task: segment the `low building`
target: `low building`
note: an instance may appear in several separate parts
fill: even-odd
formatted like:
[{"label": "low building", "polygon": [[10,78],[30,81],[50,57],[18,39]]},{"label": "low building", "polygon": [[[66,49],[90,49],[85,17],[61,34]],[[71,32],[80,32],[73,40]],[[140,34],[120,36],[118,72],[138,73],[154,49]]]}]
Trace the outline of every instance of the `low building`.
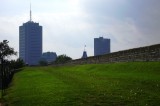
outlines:
[{"label": "low building", "polygon": [[57,56],[58,55],[54,52],[44,52],[42,55],[42,60],[44,60],[48,62],[49,63],[50,63],[56,60]]}]

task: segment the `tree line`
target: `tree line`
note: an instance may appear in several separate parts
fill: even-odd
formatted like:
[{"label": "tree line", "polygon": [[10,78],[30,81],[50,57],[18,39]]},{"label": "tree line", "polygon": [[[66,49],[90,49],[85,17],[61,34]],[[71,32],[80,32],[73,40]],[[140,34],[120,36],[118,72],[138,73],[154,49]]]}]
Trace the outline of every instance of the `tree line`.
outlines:
[{"label": "tree line", "polygon": [[50,63],[46,62],[48,61],[44,59],[40,61],[39,60],[39,65],[43,66],[50,65],[54,65],[67,63],[67,62],[72,60],[72,58],[64,54],[60,55],[56,58],[56,60]]},{"label": "tree line", "polygon": [[2,100],[5,93],[5,90],[8,86],[11,81],[16,69],[18,69],[24,66],[24,64],[23,60],[20,59],[14,60],[9,61],[7,58],[9,56],[13,55],[17,55],[17,52],[13,49],[15,48],[13,48],[8,45],[9,41],[5,40],[4,39],[1,43],[0,41],[0,82],[1,96]]}]

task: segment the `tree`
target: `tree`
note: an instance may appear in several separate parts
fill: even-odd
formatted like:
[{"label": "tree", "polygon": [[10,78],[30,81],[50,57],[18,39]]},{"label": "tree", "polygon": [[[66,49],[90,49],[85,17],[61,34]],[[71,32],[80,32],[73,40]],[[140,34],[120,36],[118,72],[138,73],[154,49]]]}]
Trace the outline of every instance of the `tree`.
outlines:
[{"label": "tree", "polygon": [[15,66],[16,69],[24,67],[25,65],[24,61],[20,58],[19,57],[16,61],[16,68]]},{"label": "tree", "polygon": [[9,47],[8,43],[10,42],[6,40],[3,40],[3,42],[0,42],[0,59],[2,60],[7,56],[14,55],[18,54],[14,51],[14,48]]},{"label": "tree", "polygon": [[18,69],[24,67],[25,65],[24,61],[22,59],[18,58],[17,60],[11,60],[10,63],[10,68],[14,69]]},{"label": "tree", "polygon": [[58,64],[63,64],[71,60],[72,60],[72,58],[63,54],[64,55],[60,55],[56,58],[55,63]]},{"label": "tree", "polygon": [[5,70],[6,64],[5,59],[7,56],[16,55],[17,54],[14,50],[13,48],[9,47],[8,43],[10,42],[6,40],[3,40],[3,42],[0,42],[0,56],[1,70],[1,83],[2,91],[1,96],[3,99],[4,89],[5,77],[6,75]]}]

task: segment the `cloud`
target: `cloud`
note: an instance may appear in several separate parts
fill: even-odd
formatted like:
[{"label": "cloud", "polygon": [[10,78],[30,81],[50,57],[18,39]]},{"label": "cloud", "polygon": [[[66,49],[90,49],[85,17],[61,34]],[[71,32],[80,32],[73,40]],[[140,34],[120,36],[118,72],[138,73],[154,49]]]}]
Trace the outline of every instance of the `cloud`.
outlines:
[{"label": "cloud", "polygon": [[132,18],[132,21],[133,19],[135,23],[137,28],[141,30],[144,35],[145,39],[151,43],[159,43],[160,38],[159,33],[160,35],[160,29],[159,31],[160,25],[160,12],[159,14],[160,6],[159,8],[160,1],[158,0],[144,0],[146,1],[142,0],[140,1],[130,0],[130,10],[128,12],[128,16]]},{"label": "cloud", "polygon": [[0,40],[2,41],[3,40],[7,40],[11,42],[8,44],[12,46],[10,47],[14,47],[16,50],[18,47],[18,37],[19,39],[18,33],[18,29],[17,25],[15,21],[15,19],[18,19],[13,17],[12,16],[12,20],[10,17],[0,17],[0,26],[1,24],[0,31]]},{"label": "cloud", "polygon": [[[43,51],[50,51],[57,52],[58,55],[62,54],[66,54],[70,56],[75,59],[81,57],[84,49],[84,45],[88,45],[86,49],[89,56],[93,56],[94,46],[94,39],[92,38],[103,36],[111,39],[111,50],[112,52],[131,48],[149,45],[159,43],[160,39],[160,29],[160,13],[159,0],[114,0],[62,0],[64,1],[56,0],[47,0],[43,1],[35,0],[32,3],[32,13],[33,21],[38,22],[43,26]],[[0,5],[0,25],[0,40],[6,39],[9,40],[11,45],[18,51],[19,44],[18,42],[19,34],[18,27],[29,20],[29,2],[25,0],[4,0]]]},{"label": "cloud", "polygon": [[107,36],[111,38],[112,46],[112,51],[116,51],[121,49],[125,49],[135,47],[143,46],[152,44],[159,43],[160,38],[159,34],[160,34],[159,30],[160,26],[160,13],[158,12],[160,9],[159,5],[160,1],[158,0],[142,0],[138,1],[132,0],[93,0],[89,0],[81,2],[84,8],[84,10],[89,17],[88,22],[94,27],[93,31],[98,34],[99,33],[105,34],[110,33],[112,34]]},{"label": "cloud", "polygon": [[[43,26],[43,51],[52,51],[57,52],[58,56],[60,54],[66,54],[74,58],[78,58],[81,57],[81,56],[83,49],[82,50],[84,44],[83,39],[85,39],[83,32],[83,31],[87,30],[88,25],[87,24],[83,22],[82,15],[83,16],[80,10],[76,7],[78,2],[79,1],[77,1],[70,0],[65,2],[67,3],[65,7],[62,8],[60,7],[66,4],[59,4],[62,2],[57,1],[53,3],[54,2],[49,2],[45,3],[45,5],[47,9],[41,10],[43,9],[33,11],[33,21],[38,22],[39,22],[39,24]],[[5,25],[5,27],[0,26],[1,36],[1,40],[5,39],[9,40],[16,50],[17,52],[19,49],[19,45],[18,41],[19,35],[19,26],[28,21],[29,19],[29,11],[22,13],[19,15],[13,15],[12,13],[12,18],[10,18],[10,15],[4,15],[0,16],[0,21],[1,25]],[[51,8],[50,6],[55,5],[53,4],[58,4],[57,8],[61,8],[61,10],[54,11],[50,10],[51,11],[46,11],[46,10]],[[42,6],[43,3],[44,5],[44,2],[39,2],[39,4],[35,6]],[[14,2],[12,6],[13,8],[16,4]],[[23,3],[18,3],[18,5],[23,5]],[[26,11],[23,7],[21,11]],[[74,9],[74,12],[69,10]],[[69,7],[72,6],[73,8]],[[74,52],[77,51],[77,53]],[[8,2],[10,1],[5,1]],[[8,3],[3,3],[6,4]],[[5,33],[7,34],[2,34]]]}]

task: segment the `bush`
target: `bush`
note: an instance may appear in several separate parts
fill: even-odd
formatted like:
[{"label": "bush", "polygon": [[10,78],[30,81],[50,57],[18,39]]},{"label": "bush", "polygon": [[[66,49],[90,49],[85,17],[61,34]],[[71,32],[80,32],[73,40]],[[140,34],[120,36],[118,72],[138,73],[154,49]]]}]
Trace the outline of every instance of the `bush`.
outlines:
[{"label": "bush", "polygon": [[47,66],[48,64],[49,63],[45,60],[40,60],[39,63],[39,65],[43,66]]},{"label": "bush", "polygon": [[11,60],[10,63],[10,68],[16,69],[24,67],[25,65],[24,61],[22,59],[18,58],[17,60]]},{"label": "bush", "polygon": [[55,63],[58,64],[63,64],[71,60],[72,60],[72,58],[68,56],[64,55],[59,55],[56,60]]}]

